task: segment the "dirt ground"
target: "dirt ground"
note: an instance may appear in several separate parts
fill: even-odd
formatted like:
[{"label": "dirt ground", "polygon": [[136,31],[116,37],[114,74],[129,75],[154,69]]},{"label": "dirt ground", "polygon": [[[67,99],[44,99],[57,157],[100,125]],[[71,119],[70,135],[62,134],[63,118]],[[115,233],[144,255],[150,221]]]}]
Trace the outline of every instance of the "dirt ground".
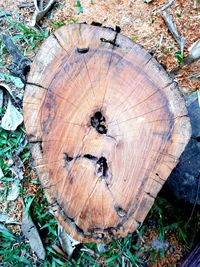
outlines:
[{"label": "dirt ground", "polygon": [[[169,1],[163,0],[154,0],[149,3],[139,0],[96,1],[84,0],[80,1],[84,12],[80,14],[74,0],[64,1],[57,1],[55,7],[49,13],[47,17],[41,22],[41,26],[58,21],[67,23],[78,22],[85,22],[90,24],[93,21],[102,23],[104,26],[113,27],[117,25],[121,28],[121,33],[129,37],[133,40],[143,45],[148,51],[152,53],[157,60],[164,65],[169,72],[178,66],[177,61],[173,54],[179,50],[178,45],[170,33],[162,17],[160,8]],[[184,56],[188,55],[188,48],[200,37],[200,22],[199,18],[200,4],[194,9],[194,0],[184,1],[186,0],[177,0],[173,6],[167,11],[173,16],[173,20],[176,22],[179,33],[185,38]],[[199,61],[181,69],[175,78],[179,81],[180,88],[183,93],[188,93],[192,90],[198,90],[200,87],[200,83],[199,79],[189,78],[190,75],[199,72],[200,65]],[[4,10],[10,11],[24,22],[29,23],[34,10],[31,0],[27,2],[18,0],[8,0],[0,4]],[[28,7],[19,8],[23,3],[28,3]]]}]

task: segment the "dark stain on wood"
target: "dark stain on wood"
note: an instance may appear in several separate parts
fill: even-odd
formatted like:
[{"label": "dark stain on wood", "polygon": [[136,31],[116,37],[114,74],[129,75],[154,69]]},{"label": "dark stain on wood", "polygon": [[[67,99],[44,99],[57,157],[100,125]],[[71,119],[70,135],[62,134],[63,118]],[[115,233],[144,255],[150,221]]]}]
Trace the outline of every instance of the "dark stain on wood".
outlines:
[{"label": "dark stain on wood", "polygon": [[101,134],[105,134],[107,133],[107,129],[105,123],[105,118],[100,111],[96,111],[98,112],[95,112],[93,116],[91,117],[90,122],[92,127],[96,129],[97,132]]},{"label": "dark stain on wood", "polygon": [[127,213],[126,210],[124,210],[121,206],[117,205],[115,205],[114,208],[116,212],[119,217],[123,217],[126,216]]},{"label": "dark stain on wood", "polygon": [[81,54],[84,54],[88,52],[89,51],[89,47],[85,48],[77,48],[77,52]]}]

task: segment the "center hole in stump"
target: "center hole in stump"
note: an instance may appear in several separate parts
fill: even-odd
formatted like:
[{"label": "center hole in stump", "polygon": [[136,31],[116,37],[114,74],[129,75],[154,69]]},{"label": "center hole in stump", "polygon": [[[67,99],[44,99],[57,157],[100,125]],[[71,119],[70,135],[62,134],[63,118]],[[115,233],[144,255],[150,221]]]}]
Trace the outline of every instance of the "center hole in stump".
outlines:
[{"label": "center hole in stump", "polygon": [[104,157],[100,157],[96,163],[96,167],[97,175],[102,178],[106,178],[108,175],[108,170],[107,159]]},{"label": "center hole in stump", "polygon": [[102,134],[106,134],[107,133],[107,129],[105,125],[105,118],[100,111],[96,111],[98,112],[95,112],[93,116],[91,118],[90,122],[92,127],[94,127],[98,133]]}]

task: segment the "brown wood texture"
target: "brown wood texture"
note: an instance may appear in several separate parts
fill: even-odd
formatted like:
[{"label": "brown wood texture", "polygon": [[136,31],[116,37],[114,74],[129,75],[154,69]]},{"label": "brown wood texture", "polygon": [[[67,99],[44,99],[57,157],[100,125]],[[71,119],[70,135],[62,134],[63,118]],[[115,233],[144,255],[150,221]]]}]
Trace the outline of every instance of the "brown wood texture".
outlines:
[{"label": "brown wood texture", "polygon": [[32,154],[35,166],[51,207],[56,217],[71,236],[81,241],[106,242],[113,238],[124,236],[136,229],[144,220],[162,186],[176,164],[190,137],[190,126],[184,102],[175,84],[152,56],[140,45],[111,29],[83,24],[72,24],[61,28],[49,37],[42,45],[32,65],[26,87],[24,99],[24,117],[26,130],[32,147]]}]

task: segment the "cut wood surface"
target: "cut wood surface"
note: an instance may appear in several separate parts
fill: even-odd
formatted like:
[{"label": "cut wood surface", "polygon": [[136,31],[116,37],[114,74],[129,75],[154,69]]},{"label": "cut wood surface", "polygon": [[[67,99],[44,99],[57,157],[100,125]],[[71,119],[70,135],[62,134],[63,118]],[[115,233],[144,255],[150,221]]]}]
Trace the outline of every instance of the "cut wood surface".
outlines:
[{"label": "cut wood surface", "polygon": [[67,232],[75,239],[85,242],[91,241],[100,242],[106,242],[114,238],[125,236],[136,229],[144,220],[152,205],[157,194],[176,164],[190,137],[190,124],[184,102],[175,84],[152,56],[140,45],[135,43],[112,29],[82,24],[73,24],[60,28],[43,43],[31,67],[26,87],[24,99],[24,118],[26,130],[32,147],[32,154],[35,166],[41,182],[45,190],[48,201],[56,217]]}]

